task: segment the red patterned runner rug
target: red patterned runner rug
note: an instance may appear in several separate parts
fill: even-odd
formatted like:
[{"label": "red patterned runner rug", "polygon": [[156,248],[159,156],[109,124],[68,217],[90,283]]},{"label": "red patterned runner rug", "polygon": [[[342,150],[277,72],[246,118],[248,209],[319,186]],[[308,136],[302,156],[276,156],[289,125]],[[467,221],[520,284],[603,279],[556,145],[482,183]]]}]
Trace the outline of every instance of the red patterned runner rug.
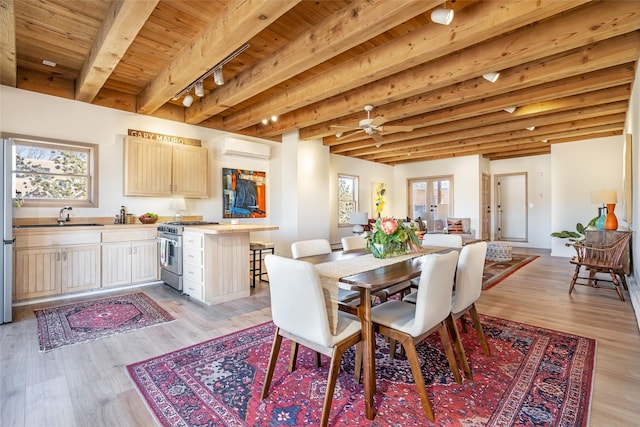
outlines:
[{"label": "red patterned runner rug", "polygon": [[536,255],[512,254],[512,261],[485,261],[485,265],[483,273],[483,291],[496,285],[509,276],[521,268],[540,257]]},{"label": "red patterned runner rug", "polygon": [[[363,386],[355,383],[353,377],[353,348],[345,354],[333,401],[329,425],[337,426],[587,426],[595,363],[596,340],[497,318],[481,316],[493,355],[485,356],[480,348],[473,327],[461,334],[474,375],[474,382],[464,379],[463,384],[455,384],[436,334],[417,347],[436,420],[433,424],[424,417],[408,363],[405,359],[390,360],[386,342],[378,336],[376,362],[377,392],[375,398],[376,419],[371,422],[364,417]],[[287,371],[289,345],[283,343],[269,395],[263,402],[260,397],[275,326],[269,322],[251,328],[127,366],[129,374],[148,406],[162,426],[298,426],[319,424],[329,362],[324,356],[321,369],[316,369],[312,352],[301,346],[297,370],[292,374]]]},{"label": "red patterned runner rug", "polygon": [[170,321],[175,319],[154,301],[143,292],[135,293],[70,304],[56,307],[34,310],[37,319],[40,351],[43,352],[74,344],[95,340],[116,334],[128,332]]}]

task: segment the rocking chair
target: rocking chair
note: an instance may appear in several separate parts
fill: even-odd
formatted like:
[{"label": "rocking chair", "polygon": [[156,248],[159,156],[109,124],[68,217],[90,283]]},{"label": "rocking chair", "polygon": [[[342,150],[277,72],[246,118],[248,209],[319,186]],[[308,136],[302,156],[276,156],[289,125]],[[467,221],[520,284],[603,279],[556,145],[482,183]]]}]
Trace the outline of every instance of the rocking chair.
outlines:
[{"label": "rocking chair", "polygon": [[[610,244],[604,245],[580,243],[566,244],[575,248],[577,255],[571,258],[570,263],[577,265],[570,285],[569,294],[571,294],[576,284],[589,286],[599,288],[598,282],[603,282],[612,283],[620,299],[625,301],[620,284],[620,280],[626,290],[627,285],[622,262],[622,256],[627,244],[631,237],[631,232],[624,234],[621,238]],[[579,271],[583,265],[589,272],[589,278],[579,276]],[[596,273],[609,273],[611,280],[596,278]]]}]

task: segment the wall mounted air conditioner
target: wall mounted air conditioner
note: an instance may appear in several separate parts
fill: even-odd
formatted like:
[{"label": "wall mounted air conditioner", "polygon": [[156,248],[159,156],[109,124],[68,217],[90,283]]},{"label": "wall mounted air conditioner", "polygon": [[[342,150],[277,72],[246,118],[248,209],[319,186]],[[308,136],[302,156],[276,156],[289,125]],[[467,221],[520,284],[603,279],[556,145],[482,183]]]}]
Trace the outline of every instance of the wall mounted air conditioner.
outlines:
[{"label": "wall mounted air conditioner", "polygon": [[265,144],[228,137],[223,139],[222,155],[249,157],[261,159],[270,159],[270,145]]}]

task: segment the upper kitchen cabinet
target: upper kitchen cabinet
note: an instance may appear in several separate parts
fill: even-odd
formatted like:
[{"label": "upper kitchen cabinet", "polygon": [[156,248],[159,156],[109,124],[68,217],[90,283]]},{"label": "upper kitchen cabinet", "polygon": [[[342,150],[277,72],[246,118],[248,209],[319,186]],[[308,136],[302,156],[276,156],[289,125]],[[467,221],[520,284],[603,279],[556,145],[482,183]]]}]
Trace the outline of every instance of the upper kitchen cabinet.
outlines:
[{"label": "upper kitchen cabinet", "polygon": [[124,146],[124,196],[165,196],[178,195],[189,198],[205,198],[209,197],[208,184],[208,152],[206,148],[166,143],[130,136],[126,136]]}]

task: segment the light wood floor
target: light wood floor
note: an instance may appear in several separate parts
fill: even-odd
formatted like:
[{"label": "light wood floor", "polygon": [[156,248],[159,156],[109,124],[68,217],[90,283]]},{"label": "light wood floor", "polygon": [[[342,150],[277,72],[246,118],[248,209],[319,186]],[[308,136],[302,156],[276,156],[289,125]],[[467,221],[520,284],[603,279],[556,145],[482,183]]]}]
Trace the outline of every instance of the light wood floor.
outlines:
[{"label": "light wood floor", "polygon": [[[0,426],[153,426],[155,421],[136,391],[125,370],[126,365],[259,323],[270,320],[268,286],[260,285],[252,297],[208,308],[193,302],[162,285],[141,288],[176,318],[175,322],[39,354],[37,330],[33,309],[61,304],[51,303],[16,308],[13,323],[0,326]],[[567,292],[572,270],[567,259],[543,255],[498,285],[484,292],[477,306],[481,313],[596,338],[597,342],[596,374],[592,401],[591,426],[623,427],[640,425],[640,335],[630,302],[621,302],[614,291],[578,286],[570,297]]]}]

